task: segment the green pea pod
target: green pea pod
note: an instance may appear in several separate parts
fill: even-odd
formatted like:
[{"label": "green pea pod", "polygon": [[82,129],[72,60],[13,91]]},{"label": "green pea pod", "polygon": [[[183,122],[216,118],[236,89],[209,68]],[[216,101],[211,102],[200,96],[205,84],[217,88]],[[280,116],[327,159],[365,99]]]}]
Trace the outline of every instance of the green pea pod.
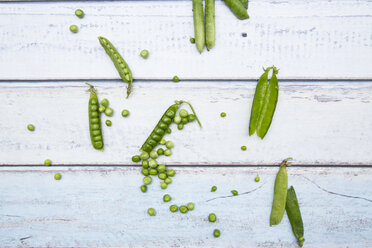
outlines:
[{"label": "green pea pod", "polygon": [[101,37],[98,37],[100,43],[104,49],[107,54],[108,54],[115,66],[122,80],[128,84],[127,89],[127,97],[125,98],[128,98],[131,92],[132,84],[133,80],[132,73],[128,65],[113,45],[109,40],[105,38],[100,36]]},{"label": "green pea pod", "polygon": [[206,22],[205,26],[206,32],[206,46],[208,51],[214,46],[215,42],[215,0],[206,0],[205,3],[206,4],[205,9],[205,16]]},{"label": "green pea pod", "polygon": [[90,96],[88,106],[88,111],[89,127],[91,142],[93,147],[97,150],[101,150],[103,151],[104,144],[103,140],[103,136],[101,126],[101,121],[99,109],[99,103],[95,88],[90,84],[86,83],[90,87],[89,92],[90,92]]},{"label": "green pea pod", "polygon": [[248,0],[240,0],[241,4],[242,3],[246,10],[247,8],[248,10]]},{"label": "green pea pod", "polygon": [[304,237],[304,230],[302,218],[297,198],[296,193],[292,185],[287,191],[286,208],[285,207],[290,222],[291,224],[292,230],[294,234],[297,239],[299,246],[302,247],[305,240],[303,237]]},{"label": "green pea pod", "polygon": [[204,21],[203,4],[203,0],[193,0],[193,11],[194,31],[196,47],[200,53],[203,51],[205,44],[205,25]]},{"label": "green pea pod", "polygon": [[292,158],[287,158],[281,163],[279,171],[277,174],[275,181],[274,194],[271,213],[270,218],[270,226],[279,224],[281,221],[283,217],[285,210],[287,194],[288,182],[288,180],[286,168],[288,165],[288,160]]},{"label": "green pea pod", "polygon": [[240,0],[224,0],[224,1],[226,4],[238,19],[242,19],[241,20],[249,18],[249,16],[247,12],[247,10],[243,4]]}]

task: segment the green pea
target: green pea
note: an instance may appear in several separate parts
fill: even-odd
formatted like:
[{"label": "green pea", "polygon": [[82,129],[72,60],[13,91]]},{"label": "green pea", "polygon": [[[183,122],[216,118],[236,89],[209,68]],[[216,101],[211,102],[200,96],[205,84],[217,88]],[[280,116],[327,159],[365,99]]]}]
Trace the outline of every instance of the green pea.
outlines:
[{"label": "green pea", "polygon": [[80,18],[83,18],[84,17],[84,13],[83,10],[79,9],[76,9],[75,11],[75,15]]},{"label": "green pea", "polygon": [[160,185],[161,189],[166,189],[167,188],[167,184],[165,182],[161,182]]},{"label": "green pea", "polygon": [[123,117],[125,117],[129,116],[130,112],[128,110],[124,109],[121,113]]},{"label": "green pea", "polygon": [[105,123],[107,126],[111,126],[112,124],[112,122],[110,120],[106,120]]},{"label": "green pea", "polygon": [[175,115],[174,121],[173,119],[174,123],[178,124],[181,123],[181,119],[182,120],[181,116],[177,115],[176,117]]},{"label": "green pea", "polygon": [[156,169],[160,172],[165,172],[166,170],[166,166],[163,164],[159,164],[158,168]]},{"label": "green pea", "polygon": [[182,109],[179,111],[179,115],[182,117],[187,117],[188,115],[188,111],[186,109]]},{"label": "green pea", "polygon": [[184,125],[185,124],[181,123],[177,125],[178,130],[182,130],[184,126]]},{"label": "green pea", "polygon": [[188,212],[188,208],[186,206],[182,205],[182,207],[181,205],[179,209],[180,211],[180,212],[184,214]]},{"label": "green pea", "polygon": [[71,32],[76,33],[78,32],[78,28],[77,25],[71,25],[69,28]]},{"label": "green pea", "polygon": [[106,116],[112,116],[114,112],[114,110],[112,108],[108,107],[107,107],[104,112]]},{"label": "green pea", "polygon": [[241,150],[244,151],[248,150],[247,149],[247,147],[245,146],[241,146]]},{"label": "green pea", "polygon": [[190,38],[190,43],[194,44],[195,42],[195,38]]},{"label": "green pea", "polygon": [[147,169],[142,169],[141,173],[145,176],[148,176],[149,174],[149,170]]},{"label": "green pea", "polygon": [[165,180],[167,177],[166,173],[162,172],[158,174],[158,178],[162,180]]},{"label": "green pea", "polygon": [[160,148],[157,150],[157,154],[159,155],[163,155],[164,153],[164,149]]},{"label": "green pea", "polygon": [[132,161],[135,162],[139,162],[141,159],[139,155],[136,155],[132,157]]},{"label": "green pea", "polygon": [[175,174],[175,170],[171,169],[168,169],[166,172],[167,176],[169,177],[173,177]]},{"label": "green pea", "polygon": [[140,188],[143,193],[147,192],[147,186],[146,185],[142,185]]},{"label": "green pea", "polygon": [[173,79],[174,82],[179,82],[180,80],[178,76],[174,76]]},{"label": "green pea", "polygon": [[171,196],[169,194],[165,194],[163,197],[163,201],[166,202],[172,201],[170,200],[172,199]]},{"label": "green pea", "polygon": [[51,165],[51,160],[49,159],[47,159],[44,161],[44,165],[49,166]]},{"label": "green pea", "polygon": [[149,174],[152,175],[157,175],[158,173],[158,171],[157,170],[152,168],[152,169],[149,170]]},{"label": "green pea", "polygon": [[211,191],[211,192],[215,192],[217,189],[217,187],[216,186],[212,186]]},{"label": "green pea", "polygon": [[167,184],[168,184],[172,183],[172,179],[168,177],[163,181]]},{"label": "green pea", "polygon": [[106,109],[109,105],[109,103],[108,99],[104,98],[106,99],[101,100],[100,105],[104,106]]},{"label": "green pea", "polygon": [[55,181],[56,180],[60,180],[61,178],[61,174],[60,173],[56,173],[54,176]]},{"label": "green pea", "polygon": [[170,149],[166,149],[164,152],[165,157],[166,156],[170,156],[172,153]]},{"label": "green pea", "polygon": [[210,213],[208,217],[209,222],[216,222],[217,218],[215,214],[214,213]]},{"label": "green pea", "polygon": [[150,158],[149,163],[150,168],[156,168],[158,164],[157,165],[157,161],[153,159],[151,159]]},{"label": "green pea", "polygon": [[154,159],[158,158],[158,154],[157,151],[153,150],[150,152],[150,156],[153,160]]},{"label": "green pea", "polygon": [[213,236],[217,238],[220,237],[220,230],[218,229],[214,229],[213,234]]},{"label": "green pea", "polygon": [[226,117],[226,113],[225,112],[221,112],[220,116],[222,117]]},{"label": "green pea", "polygon": [[255,182],[259,182],[260,180],[260,178],[258,174],[257,174],[255,178]]},{"label": "green pea", "polygon": [[143,181],[144,185],[148,185],[151,184],[152,180],[152,178],[148,176],[145,176],[143,179]]},{"label": "green pea", "polygon": [[140,56],[145,59],[149,56],[149,54],[148,50],[145,49],[140,52]]},{"label": "green pea", "polygon": [[162,139],[159,143],[163,145],[167,144],[166,143],[166,140]]},{"label": "green pea", "polygon": [[147,160],[149,157],[149,153],[145,152],[143,152],[140,154],[140,158],[143,160]]},{"label": "green pea", "polygon": [[172,130],[169,128],[167,128],[166,133],[171,134]]},{"label": "green pea", "polygon": [[100,106],[98,110],[100,111],[98,112],[104,112],[106,108],[104,106]]},{"label": "green pea", "polygon": [[147,213],[151,216],[155,216],[156,214],[156,212],[154,208],[149,208],[147,211]]},{"label": "green pea", "polygon": [[182,118],[181,122],[183,123],[181,124],[187,124],[189,122],[187,117],[183,118]]},{"label": "green pea", "polygon": [[178,207],[175,205],[171,205],[169,208],[171,212],[177,212],[178,211]]},{"label": "green pea", "polygon": [[35,129],[35,128],[33,124],[29,124],[28,123],[27,128],[29,131],[34,131]]},{"label": "green pea", "polygon": [[170,149],[174,147],[174,143],[171,141],[167,141],[166,144],[165,144],[168,149]]},{"label": "green pea", "polygon": [[187,209],[191,211],[194,210],[195,206],[195,204],[191,202],[187,204]]},{"label": "green pea", "polygon": [[189,122],[193,122],[196,118],[195,115],[191,114],[187,117]]},{"label": "green pea", "polygon": [[144,169],[148,169],[149,167],[149,162],[147,160],[143,160],[142,162],[142,166]]},{"label": "green pea", "polygon": [[236,190],[232,190],[231,192],[234,196],[238,195],[238,191]]}]

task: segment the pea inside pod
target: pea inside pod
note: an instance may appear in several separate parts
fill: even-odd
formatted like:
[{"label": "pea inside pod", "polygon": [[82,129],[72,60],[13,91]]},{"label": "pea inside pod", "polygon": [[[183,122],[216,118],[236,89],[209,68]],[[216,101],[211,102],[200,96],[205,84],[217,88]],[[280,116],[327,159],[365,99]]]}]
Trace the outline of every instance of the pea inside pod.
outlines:
[{"label": "pea inside pod", "polygon": [[96,150],[102,150],[103,152],[104,145],[102,132],[101,125],[101,121],[99,109],[99,103],[95,88],[90,84],[86,83],[90,88],[89,87],[90,96],[88,106],[88,111],[89,127],[91,142],[93,146]]},{"label": "pea inside pod", "polygon": [[291,224],[292,230],[294,234],[297,239],[299,246],[302,247],[305,240],[303,237],[304,237],[304,230],[302,218],[295,190],[294,189],[292,185],[287,191],[286,208],[287,215]]}]

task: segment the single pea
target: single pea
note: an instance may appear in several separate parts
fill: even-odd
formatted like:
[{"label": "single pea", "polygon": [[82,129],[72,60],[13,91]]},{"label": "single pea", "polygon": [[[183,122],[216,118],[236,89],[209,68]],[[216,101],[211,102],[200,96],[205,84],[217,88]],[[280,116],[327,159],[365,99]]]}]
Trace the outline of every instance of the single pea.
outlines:
[{"label": "single pea", "polygon": [[217,218],[215,214],[214,213],[210,213],[208,217],[209,222],[216,222]]},{"label": "single pea", "polygon": [[182,109],[179,111],[179,115],[182,117],[187,117],[188,115],[188,111],[186,109]]},{"label": "single pea", "polygon": [[140,154],[140,158],[143,160],[147,160],[149,157],[149,153],[145,152],[143,152]]},{"label": "single pea", "polygon": [[132,161],[135,162],[139,162],[141,159],[139,155],[136,155],[132,157]]},{"label": "single pea", "polygon": [[178,207],[175,205],[171,205],[169,208],[171,212],[177,212],[178,211]]},{"label": "single pea", "polygon": [[196,115],[190,114],[188,117],[188,121],[191,122],[192,122],[196,119],[195,116]]},{"label": "single pea", "polygon": [[187,117],[183,117],[185,118],[182,118],[181,122],[183,123],[181,124],[187,124],[189,122]]},{"label": "single pea", "polygon": [[157,165],[157,161],[153,159],[151,159],[150,158],[149,163],[150,168],[156,168],[158,164]]},{"label": "single pea", "polygon": [[112,122],[110,120],[106,120],[105,123],[107,126],[111,126],[112,124]]},{"label": "single pea", "polygon": [[219,229],[215,229],[213,232],[214,237],[218,238],[219,236],[220,238],[220,230]]},{"label": "single pea", "polygon": [[160,185],[161,189],[166,189],[167,188],[167,184],[165,182],[161,182]]},{"label": "single pea", "polygon": [[83,10],[79,9],[76,9],[75,11],[75,15],[80,18],[83,18],[84,17],[84,13]]},{"label": "single pea", "polygon": [[241,150],[244,151],[248,150],[247,149],[247,147],[245,146],[241,146]]},{"label": "single pea", "polygon": [[166,170],[166,166],[163,164],[159,164],[158,168],[156,169],[160,172],[165,172]]},{"label": "single pea", "polygon": [[104,112],[106,108],[104,106],[100,106],[98,110],[100,111],[98,112]]},{"label": "single pea", "polygon": [[35,128],[33,124],[29,124],[28,123],[27,128],[29,131],[34,131],[35,129]]},{"label": "single pea", "polygon": [[166,132],[169,134],[171,134],[172,130],[169,128],[167,128]]},{"label": "single pea", "polygon": [[162,139],[159,143],[163,145],[167,144],[166,143],[166,140]]},{"label": "single pea", "polygon": [[260,178],[258,174],[257,174],[255,178],[255,182],[259,182],[260,180]]},{"label": "single pea", "polygon": [[193,45],[195,42],[195,38],[190,38],[190,41]]},{"label": "single pea", "polygon": [[114,110],[112,108],[108,107],[107,107],[104,112],[106,116],[112,116],[114,112]]},{"label": "single pea", "polygon": [[220,116],[222,117],[226,117],[226,113],[225,112],[221,112]]},{"label": "single pea", "polygon": [[142,166],[144,169],[148,169],[149,167],[149,162],[147,160],[143,160],[142,162]]},{"label": "single pea", "polygon": [[174,76],[173,79],[174,82],[179,82],[180,80],[178,76]]},{"label": "single pea", "polygon": [[61,174],[60,173],[56,173],[54,176],[55,181],[56,180],[60,180],[61,178]]},{"label": "single pea", "polygon": [[147,213],[151,216],[155,216],[156,214],[156,212],[154,208],[149,208],[147,211]]},{"label": "single pea", "polygon": [[149,54],[148,50],[145,49],[140,52],[140,56],[145,59],[149,56]]},{"label": "single pea", "polygon": [[169,177],[173,177],[175,174],[175,170],[171,169],[168,169],[166,172],[167,176]]},{"label": "single pea", "polygon": [[122,114],[123,117],[125,117],[129,116],[130,112],[128,110],[124,109],[121,114]]},{"label": "single pea", "polygon": [[167,184],[168,184],[172,183],[172,179],[168,177],[163,181]]},{"label": "single pea", "polygon": [[172,199],[171,196],[169,194],[165,194],[163,197],[163,201],[166,202],[172,201],[170,200]]},{"label": "single pea", "polygon": [[158,174],[158,178],[162,180],[165,180],[167,177],[166,173],[162,172]]},{"label": "single pea", "polygon": [[158,173],[158,171],[157,170],[152,168],[152,169],[149,170],[149,174],[152,175],[157,175]]},{"label": "single pea", "polygon": [[166,156],[170,156],[172,153],[170,149],[166,149],[164,152],[165,157]]},{"label": "single pea", "polygon": [[238,191],[236,190],[232,190],[231,192],[234,196],[238,195]]},{"label": "single pea", "polygon": [[157,150],[157,154],[159,155],[163,155],[164,153],[164,149],[160,148]]},{"label": "single pea", "polygon": [[184,125],[185,124],[181,123],[177,125],[178,130],[182,130],[184,126]]},{"label": "single pea", "polygon": [[195,204],[191,202],[187,204],[187,209],[191,211],[194,210],[195,206]]},{"label": "single pea", "polygon": [[180,212],[184,214],[188,212],[188,208],[185,206],[183,205],[179,207]]},{"label": "single pea", "polygon": [[153,150],[150,152],[150,156],[153,160],[154,159],[158,158],[158,154],[157,151]]},{"label": "single pea", "polygon": [[175,121],[173,122],[177,124],[181,123],[182,118],[178,115],[176,116],[175,116],[173,121]]},{"label": "single pea", "polygon": [[152,178],[148,176],[145,176],[143,179],[143,181],[144,185],[148,185],[152,182]]},{"label": "single pea", "polygon": [[211,191],[211,192],[215,192],[217,189],[217,187],[216,186],[212,186]]},{"label": "single pea", "polygon": [[166,142],[166,146],[168,149],[172,149],[174,147],[174,143],[172,141],[168,141]]},{"label": "single pea", "polygon": [[109,105],[109,103],[108,99],[104,98],[106,99],[101,100],[100,105],[104,106],[106,109]]},{"label": "single pea", "polygon": [[78,28],[77,25],[71,25],[69,28],[71,32],[76,33],[78,32]]},{"label": "single pea", "polygon": [[44,161],[44,165],[49,166],[51,165],[51,160],[49,159],[47,159]]},{"label": "single pea", "polygon": [[149,174],[149,170],[147,169],[142,169],[141,173],[145,176],[148,176]]},{"label": "single pea", "polygon": [[143,193],[147,192],[147,186],[146,185],[142,185],[140,188]]}]

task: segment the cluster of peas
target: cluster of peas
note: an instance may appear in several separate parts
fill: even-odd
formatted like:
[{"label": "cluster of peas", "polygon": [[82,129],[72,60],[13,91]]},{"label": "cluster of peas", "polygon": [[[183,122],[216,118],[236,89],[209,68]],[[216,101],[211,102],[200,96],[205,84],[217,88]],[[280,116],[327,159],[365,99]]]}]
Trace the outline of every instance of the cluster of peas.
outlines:
[{"label": "cluster of peas", "polygon": [[[170,211],[173,212],[173,213],[178,211],[178,209],[181,213],[185,214],[189,211],[191,211],[195,209],[195,204],[191,202],[190,202],[186,205],[182,205],[179,207],[176,205],[171,205],[169,208]],[[153,208],[149,208],[147,211],[147,213],[151,216],[155,216],[156,214],[156,210]],[[168,202],[172,200],[172,198],[169,194],[165,194],[163,197],[163,201],[166,202]]]}]

